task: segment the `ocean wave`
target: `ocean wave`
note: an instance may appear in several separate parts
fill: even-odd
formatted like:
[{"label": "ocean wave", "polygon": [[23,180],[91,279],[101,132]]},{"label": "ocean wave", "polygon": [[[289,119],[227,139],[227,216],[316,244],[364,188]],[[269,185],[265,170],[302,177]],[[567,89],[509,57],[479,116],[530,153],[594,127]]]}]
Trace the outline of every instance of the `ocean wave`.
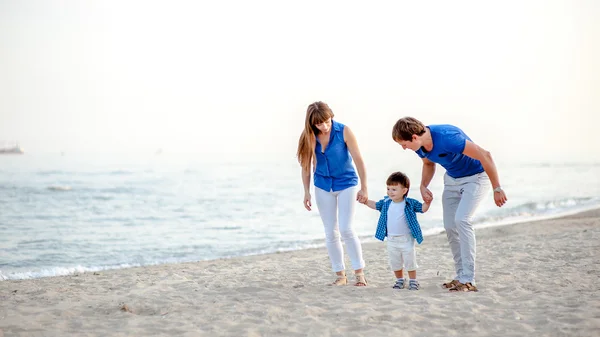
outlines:
[{"label": "ocean wave", "polygon": [[[140,195],[141,194],[145,195],[151,193],[151,191],[147,189],[143,188],[135,187],[127,187],[119,186],[117,187],[104,187],[94,188],[86,187],[78,188],[79,191],[92,194],[95,193],[121,194],[136,194]],[[106,196],[93,196],[96,197],[108,197]]]},{"label": "ocean wave", "polygon": [[73,174],[76,172],[72,172],[57,170],[45,170],[41,171],[37,171],[36,174],[41,176],[58,175],[68,175]]},{"label": "ocean wave", "polygon": [[69,186],[61,186],[57,185],[55,186],[48,186],[47,189],[53,191],[69,191],[73,189]]},{"label": "ocean wave", "polygon": [[474,217],[474,224],[493,223],[506,220],[507,219],[525,219],[541,216],[545,216],[563,213],[571,210],[589,206],[600,206],[600,198],[585,197],[587,198],[570,198],[532,202],[523,203],[514,207],[496,209],[481,215]]},{"label": "ocean wave", "polygon": [[116,171],[112,171],[108,172],[108,174],[113,175],[131,175],[136,173],[134,171],[122,170],[114,170]]},{"label": "ocean wave", "polygon": [[216,227],[211,227],[203,228],[206,230],[239,230],[243,228],[242,226],[214,226]]},{"label": "ocean wave", "polygon": [[544,163],[533,163],[523,164],[522,167],[539,168],[562,168],[585,167],[596,167],[600,166],[600,162],[582,162],[576,163],[578,162],[566,163],[568,162],[562,163],[552,163],[546,162]]},{"label": "ocean wave", "polygon": [[[140,172],[129,170],[120,170],[98,171],[79,171],[57,170],[43,170],[35,172],[36,175],[41,176],[49,176],[58,175],[65,176],[63,175],[74,176],[94,176],[111,175],[115,176],[124,175],[132,175]],[[153,170],[146,170],[142,173],[149,173],[153,172]]]},{"label": "ocean wave", "polygon": [[89,272],[96,272],[105,270],[122,269],[142,266],[139,264],[119,264],[121,265],[109,266],[86,267],[79,265],[71,267],[56,267],[38,270],[36,271],[30,271],[7,273],[3,273],[0,269],[0,281],[7,280],[33,279],[37,278],[70,275]]}]

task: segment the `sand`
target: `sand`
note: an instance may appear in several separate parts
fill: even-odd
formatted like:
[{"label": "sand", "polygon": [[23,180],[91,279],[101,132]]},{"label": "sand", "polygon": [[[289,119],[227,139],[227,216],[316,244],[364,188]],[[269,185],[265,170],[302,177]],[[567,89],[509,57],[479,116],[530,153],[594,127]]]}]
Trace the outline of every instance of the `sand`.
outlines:
[{"label": "sand", "polygon": [[368,287],[333,287],[326,285],[334,280],[324,248],[240,258],[136,268],[27,280],[0,281],[0,336],[155,336],[470,336],[600,336],[600,209],[561,218],[477,230],[478,250],[477,282],[480,292],[450,293],[439,286],[453,277],[453,264],[445,235],[430,236],[418,247],[417,256],[420,268],[418,274],[422,289],[417,291],[391,289],[394,279],[388,266],[385,244],[374,241],[363,245]]}]

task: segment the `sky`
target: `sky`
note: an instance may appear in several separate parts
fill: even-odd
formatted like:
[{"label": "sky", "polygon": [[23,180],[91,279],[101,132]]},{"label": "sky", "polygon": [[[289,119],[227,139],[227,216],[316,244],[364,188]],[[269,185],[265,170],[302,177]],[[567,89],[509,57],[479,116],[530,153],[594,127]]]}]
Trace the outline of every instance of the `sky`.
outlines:
[{"label": "sky", "polygon": [[488,1],[248,1],[178,1],[0,0],[0,141],[18,141],[27,153],[73,153],[118,152],[153,153],[157,150],[213,156],[270,155],[294,157],[308,104],[318,100],[328,103],[335,113],[335,119],[349,126],[356,134],[362,153],[397,153],[401,149],[391,140],[391,127],[402,116],[413,116],[428,124],[452,123],[463,129],[474,141],[502,160],[541,161],[600,161],[600,20],[600,2],[592,0]]}]

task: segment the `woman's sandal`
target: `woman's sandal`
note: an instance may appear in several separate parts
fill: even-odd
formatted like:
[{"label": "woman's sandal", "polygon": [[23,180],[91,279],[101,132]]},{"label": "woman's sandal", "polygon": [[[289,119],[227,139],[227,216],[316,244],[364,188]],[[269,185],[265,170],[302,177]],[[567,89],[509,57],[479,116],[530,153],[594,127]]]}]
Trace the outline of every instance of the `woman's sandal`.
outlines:
[{"label": "woman's sandal", "polygon": [[472,283],[468,282],[464,284],[463,284],[459,282],[453,287],[448,289],[451,292],[469,292],[474,291],[472,292],[477,292],[478,290]]},{"label": "woman's sandal", "polygon": [[339,275],[338,275],[337,279],[332,283],[329,285],[334,286],[338,286],[347,285],[348,281],[346,276],[344,274],[343,276]]},{"label": "woman's sandal", "polygon": [[452,280],[452,281],[445,283],[442,284],[442,288],[447,289],[453,288],[455,286],[461,283],[457,280]]},{"label": "woman's sandal", "polygon": [[367,286],[367,282],[365,276],[363,272],[355,274],[356,278],[356,283],[353,285],[358,286]]}]

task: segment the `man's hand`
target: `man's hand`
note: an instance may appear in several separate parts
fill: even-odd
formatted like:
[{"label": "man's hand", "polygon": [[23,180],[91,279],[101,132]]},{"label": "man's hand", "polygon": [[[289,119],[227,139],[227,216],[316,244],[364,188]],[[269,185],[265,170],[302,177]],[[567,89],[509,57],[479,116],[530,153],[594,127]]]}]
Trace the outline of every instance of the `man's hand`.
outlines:
[{"label": "man's hand", "polygon": [[425,203],[431,203],[433,199],[433,195],[431,191],[426,187],[421,185],[420,188],[421,194],[423,199]]},{"label": "man's hand", "polygon": [[494,198],[495,204],[499,207],[501,207],[506,203],[507,199],[506,195],[504,191],[504,190],[497,191],[499,192],[494,191]]}]

